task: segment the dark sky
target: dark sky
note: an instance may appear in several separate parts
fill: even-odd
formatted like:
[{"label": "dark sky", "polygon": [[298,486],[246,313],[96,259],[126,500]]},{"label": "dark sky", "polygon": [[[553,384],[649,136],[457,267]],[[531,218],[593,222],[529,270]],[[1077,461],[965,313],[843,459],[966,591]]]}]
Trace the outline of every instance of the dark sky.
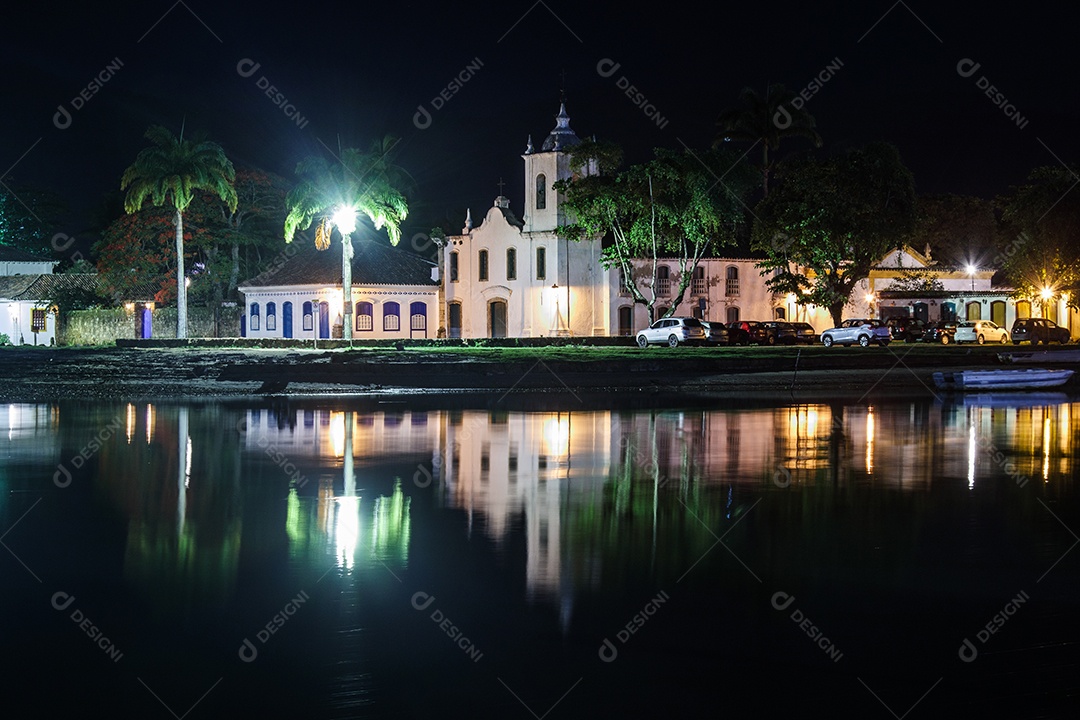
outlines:
[{"label": "dark sky", "polygon": [[[1066,3],[972,4],[945,9],[925,1],[712,4],[665,2],[634,10],[630,3],[508,2],[471,6],[447,3],[224,3],[201,0],[148,0],[59,9],[42,3],[20,11],[5,10],[0,167],[4,182],[48,188],[63,194],[78,211],[61,233],[83,233],[89,210],[118,185],[121,173],[145,144],[142,134],[151,123],[198,131],[222,144],[234,162],[256,165],[291,178],[297,159],[341,146],[364,146],[387,133],[402,138],[399,161],[418,181],[405,238],[436,225],[458,231],[469,206],[478,217],[490,206],[502,176],[516,213],[522,207],[522,153],[529,133],[538,144],[552,127],[562,87],[575,131],[622,143],[631,161],[647,158],[653,147],[704,147],[712,141],[716,114],[736,102],[741,87],[783,83],[796,90],[806,87],[830,62],[843,65],[807,103],[829,152],[881,139],[897,144],[922,193],[952,192],[992,196],[1021,181],[1033,166],[1078,159],[1080,98],[1072,89],[1076,67],[1074,11]],[[980,77],[997,87],[1025,120],[1023,129],[978,88]],[[123,65],[79,109],[71,101],[117,59]],[[258,86],[273,84],[307,122],[301,129]],[[665,120],[661,129],[620,88],[632,83]],[[471,64],[480,66],[438,110],[431,101]],[[956,64],[967,57],[981,65],[970,77],[961,77]],[[72,115],[70,125],[60,130],[53,121],[60,104]],[[422,104],[431,115],[430,126],[420,130],[413,119]],[[260,66],[246,78],[236,67],[247,58]],[[609,77],[597,71],[604,59],[620,65]]]}]

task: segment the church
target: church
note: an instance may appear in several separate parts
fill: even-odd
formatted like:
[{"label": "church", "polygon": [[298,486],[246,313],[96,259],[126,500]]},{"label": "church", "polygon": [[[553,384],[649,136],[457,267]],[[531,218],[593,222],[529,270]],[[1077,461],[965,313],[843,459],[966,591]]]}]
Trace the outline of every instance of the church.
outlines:
[{"label": "church", "polygon": [[613,334],[611,298],[617,293],[611,273],[600,266],[601,239],[576,241],[558,237],[556,229],[566,222],[566,211],[553,184],[575,174],[595,173],[595,167],[572,168],[569,149],[581,142],[571,126],[564,104],[560,106],[555,126],[537,149],[530,138],[524,153],[524,212],[519,219],[511,209],[509,199],[500,194],[476,227],[470,209],[460,234],[447,236],[442,251],[445,277],[443,282],[447,336],[453,338],[507,337],[600,336]]},{"label": "church", "polygon": [[[597,173],[595,162],[574,168],[569,151],[582,142],[571,126],[565,104],[560,104],[554,126],[537,148],[529,135],[523,155],[523,203],[520,217],[512,210],[510,198],[500,193],[476,225],[470,208],[460,233],[440,239],[438,264],[378,243],[359,243],[353,261],[355,338],[366,339],[632,336],[649,323],[645,305],[635,303],[622,284],[619,271],[601,266],[602,237],[576,241],[559,237],[556,229],[567,223],[567,211],[555,182]],[[939,266],[929,255],[905,246],[888,253],[866,279],[860,281],[844,311],[844,317],[916,317],[927,322],[990,319],[1008,328],[1016,318],[1039,313],[1067,326],[1075,338],[1080,323],[1063,299],[1042,303],[1013,298],[1011,288],[992,285],[993,269],[959,271]],[[309,250],[241,285],[246,304],[242,332],[249,337],[338,338],[344,317],[339,255]],[[758,258],[736,255],[701,258],[675,314],[720,322],[785,320],[808,322],[820,333],[834,324],[826,308],[796,303],[794,296],[772,293],[757,267]],[[658,258],[657,286],[651,289],[651,260],[634,260],[643,293],[654,296],[657,317],[664,315],[675,301],[681,267],[676,258]],[[904,282],[914,272],[932,283],[915,289]]]}]

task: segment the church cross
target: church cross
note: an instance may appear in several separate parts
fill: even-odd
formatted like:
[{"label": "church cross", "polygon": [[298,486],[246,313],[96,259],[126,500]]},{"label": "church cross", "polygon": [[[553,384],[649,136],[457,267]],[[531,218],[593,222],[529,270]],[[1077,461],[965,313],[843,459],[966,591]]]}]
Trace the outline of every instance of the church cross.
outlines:
[{"label": "church cross", "polygon": [[503,197],[503,188],[505,184],[502,178],[500,176],[500,179],[498,183],[499,189],[499,195]]}]

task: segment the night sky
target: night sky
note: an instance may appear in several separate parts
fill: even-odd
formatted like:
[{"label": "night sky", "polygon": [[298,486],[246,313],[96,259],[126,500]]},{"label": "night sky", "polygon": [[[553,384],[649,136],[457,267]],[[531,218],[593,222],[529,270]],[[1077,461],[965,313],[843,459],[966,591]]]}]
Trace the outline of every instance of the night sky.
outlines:
[{"label": "night sky", "polygon": [[[718,111],[736,103],[741,87],[780,83],[801,91],[830,64],[840,68],[807,101],[829,153],[877,140],[893,141],[914,173],[919,193],[953,192],[991,197],[1022,181],[1032,167],[1078,158],[1080,98],[1071,88],[1076,62],[1074,12],[1066,3],[1031,3],[944,9],[927,2],[800,3],[784,8],[774,3],[730,4],[653,3],[647,13],[623,3],[511,2],[469,6],[445,3],[212,3],[199,0],[156,0],[62,9],[39,3],[16,13],[5,9],[0,169],[5,183],[46,188],[62,194],[76,211],[61,232],[83,234],[91,211],[145,144],[142,134],[151,123],[201,132],[222,145],[235,163],[259,166],[291,179],[297,159],[341,146],[366,146],[387,133],[402,138],[399,162],[417,180],[404,242],[435,225],[458,232],[468,207],[481,216],[497,194],[500,176],[517,214],[522,208],[522,154],[529,133],[538,145],[553,126],[561,90],[577,134],[618,141],[631,161],[645,160],[653,147],[702,147],[711,143]],[[978,85],[993,84],[1023,119],[1021,128]],[[632,84],[663,121],[652,120],[619,86]],[[272,84],[303,121],[292,119],[260,87]],[[966,78],[957,69],[965,59],[980,65]],[[71,117],[64,129],[54,122],[61,104]],[[425,128],[413,121],[421,106],[431,115]],[[809,147],[797,139],[783,152]],[[89,86],[98,76],[107,78],[95,92]]]}]

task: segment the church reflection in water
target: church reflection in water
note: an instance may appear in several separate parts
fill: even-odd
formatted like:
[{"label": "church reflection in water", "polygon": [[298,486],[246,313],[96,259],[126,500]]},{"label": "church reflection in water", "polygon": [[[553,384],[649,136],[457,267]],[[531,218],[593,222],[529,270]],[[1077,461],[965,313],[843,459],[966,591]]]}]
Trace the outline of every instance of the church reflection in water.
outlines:
[{"label": "church reflection in water", "polygon": [[123,405],[65,421],[64,412],[48,406],[0,406],[13,457],[24,451],[26,438],[49,439],[35,448],[63,460],[115,417],[121,418],[94,458],[96,483],[128,522],[125,574],[137,585],[176,597],[220,597],[232,593],[241,559],[285,553],[293,564],[351,574],[371,568],[405,569],[416,552],[438,552],[438,547],[414,548],[413,515],[421,497],[428,512],[460,511],[465,534],[502,552],[524,541],[524,583],[529,596],[563,600],[578,587],[608,586],[624,563],[648,561],[660,574],[689,566],[716,541],[714,532],[770,492],[830,493],[842,488],[928,493],[940,484],[977,490],[983,483],[1007,481],[1022,487],[1037,479],[1052,495],[1055,484],[1072,486],[1079,405],[1062,396],[1038,395],[1004,401],[973,397],[943,404],[922,402],[875,406],[808,404],[756,409],[549,412],[423,411],[408,408],[346,411],[298,404],[237,411],[220,406]]}]

